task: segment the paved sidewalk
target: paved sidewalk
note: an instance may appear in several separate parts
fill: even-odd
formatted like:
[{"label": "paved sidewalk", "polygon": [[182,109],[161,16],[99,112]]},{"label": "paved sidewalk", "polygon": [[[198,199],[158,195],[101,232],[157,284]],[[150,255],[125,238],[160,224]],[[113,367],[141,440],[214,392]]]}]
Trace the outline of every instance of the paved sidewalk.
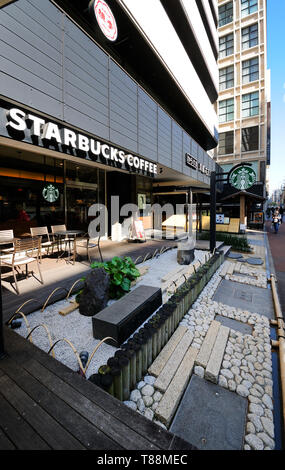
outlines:
[{"label": "paved sidewalk", "polygon": [[[149,413],[153,420],[193,445],[201,450],[279,450],[283,448],[281,427],[280,396],[277,353],[271,351],[271,339],[274,339],[274,330],[269,323],[275,316],[271,288],[267,280],[272,270],[273,265],[266,232],[247,231],[247,236],[254,253],[240,254],[240,258],[226,258],[225,263],[221,266],[182,320],[180,325],[186,327],[193,335],[191,348],[210,353],[202,366],[200,360],[195,361],[192,375],[171,423],[163,420],[159,423],[160,417],[155,411],[159,405],[148,397],[144,396],[145,391],[154,397],[159,394],[162,401],[165,393],[155,388],[155,378],[150,375],[145,377],[131,394],[128,404],[142,414],[142,408],[149,407]],[[214,330],[219,332],[214,338]],[[217,330],[216,324],[222,325]],[[217,341],[223,336],[223,341]]]},{"label": "paved sidewalk", "polygon": [[272,258],[273,264],[278,282],[278,292],[283,315],[284,317],[285,307],[285,221],[280,226],[279,231],[277,235],[273,232],[270,221],[266,221],[266,228],[268,240]]}]

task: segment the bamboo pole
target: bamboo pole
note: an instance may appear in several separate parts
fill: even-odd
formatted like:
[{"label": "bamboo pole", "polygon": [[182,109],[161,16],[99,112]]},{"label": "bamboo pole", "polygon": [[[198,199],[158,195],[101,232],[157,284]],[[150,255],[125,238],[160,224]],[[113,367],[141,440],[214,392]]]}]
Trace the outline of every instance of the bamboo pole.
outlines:
[{"label": "bamboo pole", "polygon": [[271,273],[271,282],[273,298],[274,302],[275,314],[277,322],[277,330],[279,350],[280,373],[282,396],[282,402],[283,424],[285,430],[285,338],[284,321],[280,304],[276,286],[276,280],[275,276]]}]

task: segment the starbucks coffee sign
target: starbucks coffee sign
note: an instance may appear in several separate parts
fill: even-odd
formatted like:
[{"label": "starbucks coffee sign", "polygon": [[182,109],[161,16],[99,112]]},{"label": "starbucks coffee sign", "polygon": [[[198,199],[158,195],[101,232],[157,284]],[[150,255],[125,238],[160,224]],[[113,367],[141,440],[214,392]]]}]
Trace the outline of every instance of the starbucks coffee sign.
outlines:
[{"label": "starbucks coffee sign", "polygon": [[59,152],[65,153],[97,162],[100,158],[100,163],[130,171],[138,172],[153,177],[157,175],[157,164],[147,160],[139,156],[131,154],[122,149],[79,132],[44,118],[17,108],[11,108],[6,113],[6,128],[9,135],[18,135],[20,140],[27,140],[35,145],[41,146],[47,148],[53,148]]},{"label": "starbucks coffee sign", "polygon": [[252,168],[250,164],[243,164],[233,168],[229,174],[228,178],[230,185],[239,190],[244,191],[250,188],[255,184],[257,179],[255,171]]}]

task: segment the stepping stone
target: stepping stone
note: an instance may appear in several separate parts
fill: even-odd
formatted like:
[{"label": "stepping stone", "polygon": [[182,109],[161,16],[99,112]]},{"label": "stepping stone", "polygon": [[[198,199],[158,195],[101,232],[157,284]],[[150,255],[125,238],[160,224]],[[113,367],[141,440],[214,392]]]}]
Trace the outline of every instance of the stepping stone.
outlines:
[{"label": "stepping stone", "polygon": [[221,326],[218,332],[214,346],[208,363],[206,367],[205,374],[205,379],[206,379],[214,383],[218,383],[218,377],[222,362],[229,334],[229,327]]},{"label": "stepping stone", "polygon": [[196,356],[198,351],[196,348],[190,347],[184,357],[178,369],[165,393],[162,398],[155,412],[158,419],[168,426],[171,421],[179,404],[181,397],[184,392],[187,385],[190,377],[192,373]]},{"label": "stepping stone", "polygon": [[252,333],[252,327],[249,325],[239,321],[226,317],[221,316],[223,315],[215,315],[215,320],[219,322],[224,326],[226,326],[245,335],[251,335]]},{"label": "stepping stone", "polygon": [[235,259],[243,258],[243,255],[238,253],[229,253],[227,256],[228,258]]},{"label": "stepping stone", "polygon": [[265,289],[261,287],[254,286],[223,279],[216,290],[212,300],[226,305],[259,314],[260,315],[264,315],[271,319],[275,318],[274,303],[273,305],[272,293],[270,289]]},{"label": "stepping stone", "polygon": [[246,260],[248,264],[253,265],[261,265],[265,262],[260,258],[249,258]]},{"label": "stepping stone", "polygon": [[169,430],[176,435],[191,443],[200,450],[242,450],[246,423],[247,408],[248,404],[247,399],[198,377],[193,374]]},{"label": "stepping stone", "polygon": [[187,326],[179,326],[173,334],[165,346],[157,357],[149,368],[148,371],[149,374],[155,376],[153,377],[158,377],[161,372],[177,346],[181,339],[188,330]]},{"label": "stepping stone", "polygon": [[192,341],[194,336],[191,331],[187,331],[184,335],[175,349],[173,353],[165,365],[162,371],[159,375],[154,384],[155,388],[162,392],[165,392],[182,361]]},{"label": "stepping stone", "polygon": [[206,368],[208,362],[213,348],[216,340],[217,335],[221,325],[220,322],[214,320],[211,324],[209,328],[205,338],[200,349],[197,357],[195,363],[197,365]]}]

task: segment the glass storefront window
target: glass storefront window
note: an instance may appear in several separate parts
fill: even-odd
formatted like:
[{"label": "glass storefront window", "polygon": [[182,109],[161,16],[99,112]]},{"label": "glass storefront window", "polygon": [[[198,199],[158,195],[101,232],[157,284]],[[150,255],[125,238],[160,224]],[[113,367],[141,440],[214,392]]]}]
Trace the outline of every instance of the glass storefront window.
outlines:
[{"label": "glass storefront window", "polygon": [[93,204],[98,202],[105,203],[105,171],[99,169],[94,166],[80,165],[74,163],[24,151],[17,151],[11,148],[0,153],[0,230],[14,229],[14,236],[21,236],[25,234],[30,234],[30,227],[36,227],[47,226],[49,230],[51,225],[66,224],[69,229],[81,229],[87,232],[89,223],[88,208]]},{"label": "glass storefront window", "polygon": [[14,236],[20,236],[26,233],[30,234],[30,227],[43,226],[48,226],[62,222],[64,215],[63,178],[63,166],[61,161],[39,155],[18,151],[13,151],[9,149],[5,153],[0,155],[0,230],[14,229]]}]

